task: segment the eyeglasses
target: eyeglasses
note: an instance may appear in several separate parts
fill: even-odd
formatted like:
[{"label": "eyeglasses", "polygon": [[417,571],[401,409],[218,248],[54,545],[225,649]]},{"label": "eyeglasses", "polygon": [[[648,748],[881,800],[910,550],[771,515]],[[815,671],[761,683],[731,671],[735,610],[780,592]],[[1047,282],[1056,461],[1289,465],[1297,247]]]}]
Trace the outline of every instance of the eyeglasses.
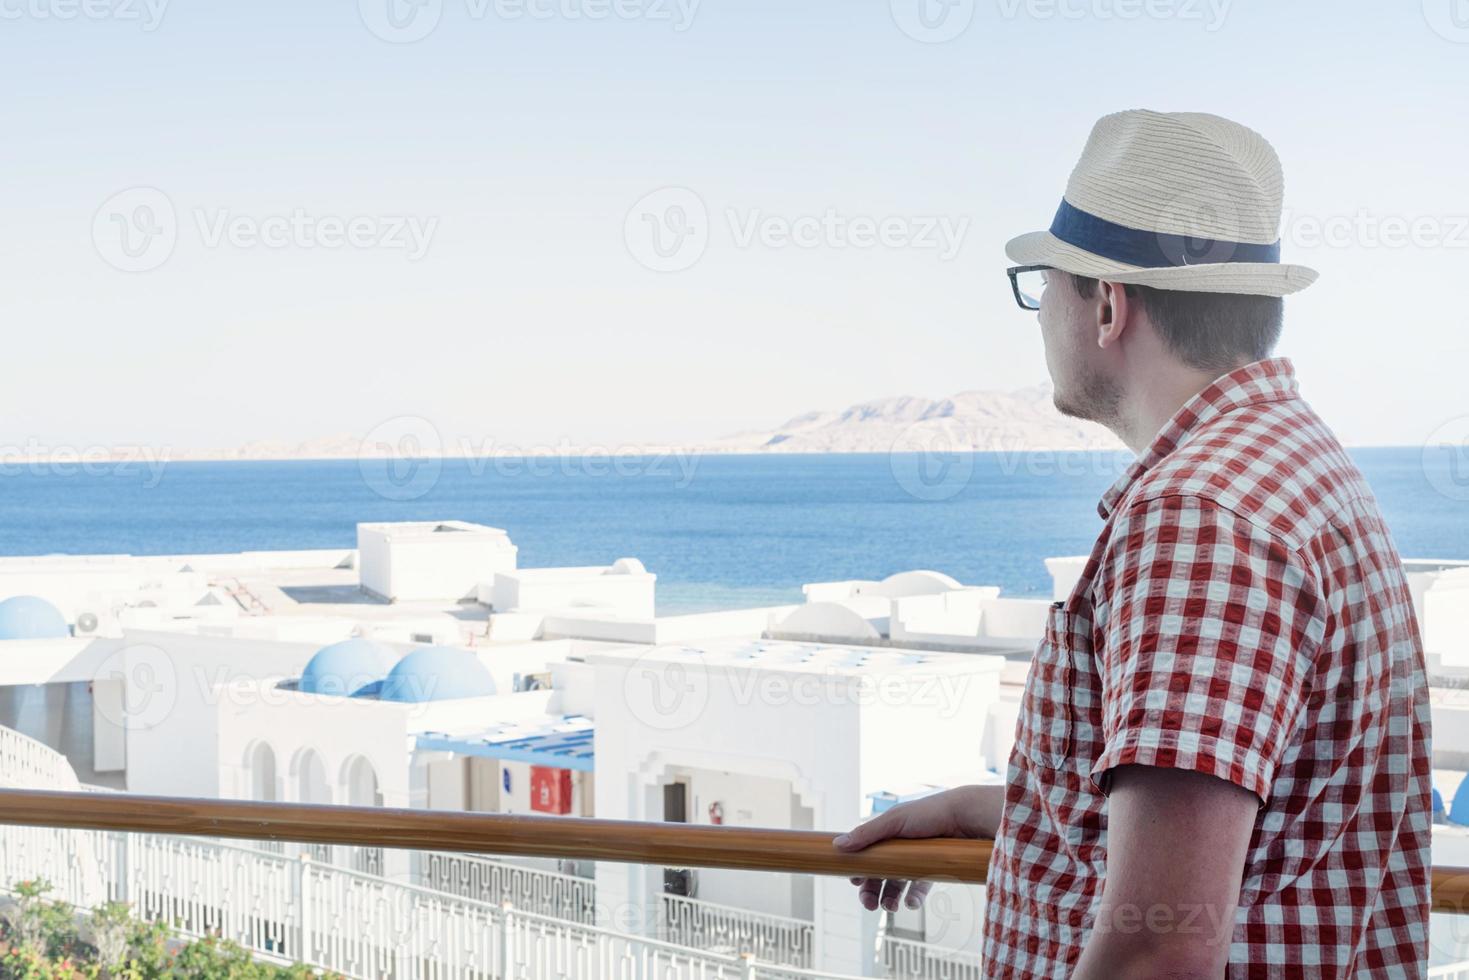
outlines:
[{"label": "eyeglasses", "polygon": [[1016,301],[1021,308],[1030,311],[1040,310],[1042,296],[1048,284],[1048,273],[1053,267],[1042,265],[1025,265],[1008,268],[1007,272]]}]

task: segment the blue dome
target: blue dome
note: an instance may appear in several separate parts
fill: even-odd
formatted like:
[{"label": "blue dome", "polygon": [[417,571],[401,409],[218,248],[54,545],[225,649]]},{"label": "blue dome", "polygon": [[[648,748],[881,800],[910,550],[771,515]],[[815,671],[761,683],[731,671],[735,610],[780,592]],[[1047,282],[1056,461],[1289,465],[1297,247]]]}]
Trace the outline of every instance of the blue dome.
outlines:
[{"label": "blue dome", "polygon": [[475,654],[463,649],[435,646],[430,646],[415,650],[403,658],[391,671],[382,685],[378,696],[383,700],[412,703],[492,695],[496,693],[496,686],[490,673]]},{"label": "blue dome", "polygon": [[345,696],[353,695],[367,685],[380,681],[388,674],[396,658],[388,649],[370,640],[359,637],[336,643],[319,650],[305,666],[297,688],[305,693]]},{"label": "blue dome", "polygon": [[1465,777],[1460,783],[1453,797],[1448,815],[1449,822],[1461,825],[1469,825],[1469,777]]},{"label": "blue dome", "polygon": [[42,639],[67,637],[71,635],[66,619],[49,601],[36,596],[20,595],[0,601],[0,640],[19,639]]}]

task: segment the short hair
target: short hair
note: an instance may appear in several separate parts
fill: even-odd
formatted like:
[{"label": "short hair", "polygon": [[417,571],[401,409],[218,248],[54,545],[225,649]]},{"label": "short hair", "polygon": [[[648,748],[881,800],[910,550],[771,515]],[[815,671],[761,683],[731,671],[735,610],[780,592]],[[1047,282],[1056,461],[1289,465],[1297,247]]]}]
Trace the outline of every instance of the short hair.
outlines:
[{"label": "short hair", "polygon": [[[1132,284],[1125,284],[1126,295],[1139,301],[1170,351],[1186,364],[1200,370],[1224,372],[1242,364],[1269,357],[1280,337],[1283,321],[1283,300],[1279,297],[1172,290]],[[1080,297],[1090,298],[1096,294],[1098,279],[1069,274]]]}]

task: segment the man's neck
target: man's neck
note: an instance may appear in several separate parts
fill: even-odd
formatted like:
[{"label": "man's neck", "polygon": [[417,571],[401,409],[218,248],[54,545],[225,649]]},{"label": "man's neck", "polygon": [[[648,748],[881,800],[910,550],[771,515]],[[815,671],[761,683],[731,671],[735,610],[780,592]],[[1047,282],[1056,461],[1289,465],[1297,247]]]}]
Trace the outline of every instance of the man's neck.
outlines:
[{"label": "man's neck", "polygon": [[1137,455],[1142,455],[1167,423],[1183,405],[1202,391],[1225,372],[1213,373],[1184,368],[1153,372],[1131,384],[1119,407],[1118,418],[1109,428]]}]

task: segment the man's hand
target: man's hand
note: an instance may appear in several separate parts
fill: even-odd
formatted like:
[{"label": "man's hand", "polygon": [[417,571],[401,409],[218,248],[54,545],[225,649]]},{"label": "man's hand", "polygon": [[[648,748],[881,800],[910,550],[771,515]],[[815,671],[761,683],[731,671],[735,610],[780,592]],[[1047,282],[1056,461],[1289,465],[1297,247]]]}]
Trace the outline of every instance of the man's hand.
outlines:
[{"label": "man's hand", "polygon": [[[833,843],[840,850],[853,853],[885,839],[899,838],[914,839],[943,837],[956,838],[987,838],[995,836],[1003,806],[1004,786],[996,784],[959,787],[896,806],[835,839]],[[931,883],[899,880],[856,877],[850,880],[859,887],[859,900],[865,909],[874,910],[880,905],[889,912],[895,910],[907,887],[907,908],[918,908],[931,887]]]}]

